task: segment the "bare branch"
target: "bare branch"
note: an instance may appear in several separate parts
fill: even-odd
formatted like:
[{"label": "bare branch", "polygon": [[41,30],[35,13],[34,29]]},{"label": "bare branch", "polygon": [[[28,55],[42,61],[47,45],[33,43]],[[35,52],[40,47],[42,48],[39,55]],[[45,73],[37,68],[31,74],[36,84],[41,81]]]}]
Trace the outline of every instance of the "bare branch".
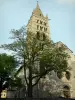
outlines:
[{"label": "bare branch", "polygon": [[[32,86],[33,87],[39,82],[40,78],[41,78],[47,74],[48,74],[51,69],[50,68],[46,70],[41,74],[40,74],[38,79],[36,81]],[[35,77],[37,77],[36,75]]]},{"label": "bare branch", "polygon": [[24,65],[24,75],[27,86],[28,86],[29,83],[28,83],[26,75],[26,69]]},{"label": "bare branch", "polygon": [[32,79],[36,78],[40,76],[40,73],[39,75],[33,76]]}]

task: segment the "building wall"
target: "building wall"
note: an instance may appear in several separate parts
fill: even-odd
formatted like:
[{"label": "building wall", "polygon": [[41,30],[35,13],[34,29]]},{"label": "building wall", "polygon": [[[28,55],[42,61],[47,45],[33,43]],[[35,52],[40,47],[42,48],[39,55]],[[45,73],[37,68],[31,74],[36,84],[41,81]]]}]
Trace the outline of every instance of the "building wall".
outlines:
[{"label": "building wall", "polygon": [[[38,3],[32,14],[32,16],[31,16],[29,21],[28,22],[27,26],[27,30],[35,34],[32,35],[36,35],[37,33],[38,32],[39,32],[41,37],[42,37],[42,32],[43,34],[45,30],[43,29],[46,28],[47,28],[47,32],[46,30],[45,34],[49,40],[50,38],[50,28],[48,22],[48,16],[44,17],[40,9]],[[70,70],[71,76],[70,80],[67,80],[64,74],[64,78],[63,76],[62,80],[64,83],[64,85],[68,85],[70,88],[71,93],[70,91],[71,97],[75,97],[75,85],[74,87],[75,81],[75,56],[72,52],[68,47],[66,47],[66,51],[70,56],[71,57],[67,60],[68,62],[68,66],[70,66]],[[22,77],[24,74],[23,75],[24,72],[23,67],[18,75],[18,77]],[[60,46],[60,45],[64,44],[61,42],[57,42],[59,43],[55,43]],[[44,28],[42,29],[41,31],[40,26]],[[44,21],[46,24],[47,25],[44,25]],[[42,21],[42,24],[39,22]],[[41,13],[41,17],[40,15]],[[38,25],[38,29],[37,27]]]},{"label": "building wall", "polygon": [[68,63],[71,68],[70,70],[71,76],[70,82],[71,90],[71,96],[75,98],[75,56],[72,52],[68,53],[70,54],[71,58],[69,58]]},{"label": "building wall", "polygon": [[[68,48],[66,51],[70,56],[70,58],[68,60],[68,66],[70,66],[70,72],[71,76],[70,80],[67,80],[66,76],[65,78],[65,74],[64,77],[62,79],[62,83],[63,81],[65,86],[66,85],[70,87],[70,93],[72,98],[75,98],[75,56]],[[18,77],[23,77],[24,73],[23,67],[18,75]],[[28,74],[28,71],[27,72]]]},{"label": "building wall", "polygon": [[71,75],[70,80],[68,80],[65,76],[65,72],[64,74],[64,78],[63,76],[62,80],[64,83],[64,85],[67,85],[70,89],[70,94],[72,98],[75,98],[75,84],[74,86],[75,82],[75,56],[71,50],[65,45],[61,42],[56,43],[58,44],[58,46],[64,45],[66,47],[66,51],[64,52],[69,53],[67,54],[71,57],[67,59],[68,63],[69,71]]},{"label": "building wall", "polygon": [[[38,32],[39,32],[41,37],[42,37],[41,34],[44,33],[45,33],[45,34],[49,40],[50,38],[50,30],[48,22],[48,17],[46,16],[45,18],[41,12],[42,11],[38,9],[41,9],[37,6],[33,12],[31,18],[30,16],[30,20],[28,22],[27,26],[27,30],[30,31],[35,34]],[[40,28],[41,26],[42,28],[43,29]],[[40,15],[41,13],[41,17]],[[38,12],[38,13],[37,14],[37,12]],[[41,22],[42,22],[42,23],[41,24]],[[45,26],[45,24],[46,24],[46,25]],[[46,31],[46,29],[47,29],[47,30]]]}]

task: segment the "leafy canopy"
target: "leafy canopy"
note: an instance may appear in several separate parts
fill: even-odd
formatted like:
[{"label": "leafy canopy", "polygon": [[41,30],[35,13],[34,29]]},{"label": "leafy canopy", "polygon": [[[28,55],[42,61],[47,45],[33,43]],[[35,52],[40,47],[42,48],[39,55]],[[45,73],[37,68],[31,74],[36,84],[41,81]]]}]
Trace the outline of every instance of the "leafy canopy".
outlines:
[{"label": "leafy canopy", "polygon": [[[56,72],[61,74],[62,76],[62,73],[67,71],[68,67],[67,58],[69,57],[67,53],[65,51],[65,47],[61,45],[60,47],[56,46],[56,45],[52,40],[48,40],[47,37],[44,41],[42,38],[40,39],[37,38],[36,34],[35,34],[31,32],[26,31],[25,27],[20,28],[22,29],[17,30],[13,30],[11,31],[12,37],[10,38],[14,40],[13,41],[11,44],[5,44],[1,46],[1,48],[8,49],[14,51],[14,53],[18,59],[19,61],[19,65],[20,63],[22,67],[23,65],[24,71],[24,75],[26,83],[28,87],[29,93],[30,94],[32,90],[32,87],[36,85],[42,77],[49,73],[50,71],[54,70]],[[28,74],[26,74],[26,69],[28,69]],[[41,35],[43,34],[41,33],[40,33]]]},{"label": "leafy canopy", "polygon": [[[17,30],[13,30],[11,31],[12,37],[10,38],[14,40],[14,42],[10,44],[5,44],[1,46],[2,48],[7,49],[14,51],[15,55],[18,57],[19,61],[19,64],[20,62],[23,66],[25,63],[25,69],[26,67],[29,68],[29,66],[32,66],[32,75],[33,73],[32,77],[33,75],[32,79],[34,79],[34,74],[36,75],[35,78],[38,78],[38,80],[44,75],[48,73],[48,72],[53,70],[58,73],[60,73],[60,74],[68,69],[67,58],[69,57],[67,53],[65,51],[65,47],[63,46],[60,47],[56,46],[54,42],[50,40],[45,39],[47,40],[43,41],[44,40],[38,40],[36,36],[37,35],[33,35],[35,34],[31,32],[27,32],[25,28],[25,27],[20,28],[22,29]],[[42,70],[40,74],[40,71],[38,69],[38,67],[34,67],[38,65],[37,63],[37,65],[33,64],[36,63],[39,62],[39,67],[40,67],[39,69]]]}]

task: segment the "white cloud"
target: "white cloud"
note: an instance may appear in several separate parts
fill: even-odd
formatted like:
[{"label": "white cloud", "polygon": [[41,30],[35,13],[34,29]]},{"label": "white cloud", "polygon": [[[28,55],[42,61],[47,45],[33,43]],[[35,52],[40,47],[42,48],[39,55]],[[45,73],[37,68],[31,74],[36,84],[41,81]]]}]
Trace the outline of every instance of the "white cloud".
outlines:
[{"label": "white cloud", "polygon": [[75,4],[75,0],[57,0],[58,3],[63,4]]}]

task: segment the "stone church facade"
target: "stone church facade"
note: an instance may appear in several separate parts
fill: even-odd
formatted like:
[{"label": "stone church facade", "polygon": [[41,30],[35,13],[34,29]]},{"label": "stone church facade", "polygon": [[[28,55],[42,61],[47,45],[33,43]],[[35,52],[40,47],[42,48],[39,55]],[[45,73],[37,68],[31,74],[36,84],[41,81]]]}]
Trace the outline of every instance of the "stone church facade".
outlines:
[{"label": "stone church facade", "polygon": [[[50,40],[50,29],[48,21],[49,20],[47,14],[45,17],[43,14],[37,2],[37,5],[35,9],[33,11],[29,21],[28,22],[27,27],[27,31],[30,31],[35,34],[32,35],[37,35],[37,38],[42,38],[42,39],[46,38]],[[64,82],[63,89],[64,90],[66,86],[66,90],[69,91],[69,97],[74,98],[75,96],[75,85],[74,87],[75,81],[75,56],[71,50],[65,45],[61,42],[57,42],[56,45],[59,46],[64,45],[66,47],[66,51],[70,56],[70,58],[68,60],[68,66],[70,66],[70,71],[69,69],[71,76],[69,80],[67,80],[66,76],[65,78],[65,74],[64,72],[64,77],[62,78],[62,82]],[[17,75],[18,77],[22,77],[24,74],[23,73],[24,71],[22,67],[21,69]],[[65,96],[65,94],[61,95],[64,96]]]},{"label": "stone church facade", "polygon": [[[62,82],[64,82],[63,87],[63,91],[65,88],[67,92],[68,91],[69,92],[69,96],[72,98],[75,98],[75,84],[74,86],[75,82],[75,56],[71,50],[64,44],[61,42],[57,42],[56,45],[59,46],[64,45],[66,47],[66,51],[64,52],[67,52],[70,57],[70,58],[67,59],[69,69],[68,70],[70,73],[70,79],[67,79],[65,76],[65,72],[63,77],[62,79]],[[64,96],[64,95],[63,94],[63,96]]]}]

